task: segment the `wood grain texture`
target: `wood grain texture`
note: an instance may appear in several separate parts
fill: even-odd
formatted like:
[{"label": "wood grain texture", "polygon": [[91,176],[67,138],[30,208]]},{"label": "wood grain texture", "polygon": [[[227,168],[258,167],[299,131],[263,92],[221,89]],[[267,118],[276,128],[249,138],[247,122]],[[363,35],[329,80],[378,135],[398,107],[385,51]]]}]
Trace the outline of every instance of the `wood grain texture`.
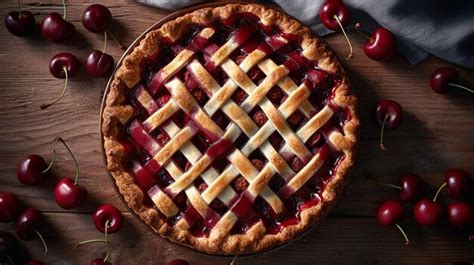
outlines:
[{"label": "wood grain texture", "polygon": [[[64,82],[51,76],[48,69],[49,60],[55,53],[65,51],[73,53],[83,62],[91,49],[101,49],[104,36],[85,31],[79,17],[90,1],[69,1],[68,20],[74,23],[78,32],[75,38],[64,44],[51,44],[39,36],[21,39],[10,35],[4,27],[0,27],[0,90],[0,190],[18,194],[26,205],[38,208],[46,215],[46,223],[43,229],[51,250],[47,257],[42,257],[39,241],[23,242],[32,256],[50,264],[86,264],[102,254],[104,247],[96,244],[74,248],[74,244],[82,240],[102,236],[94,228],[90,214],[100,203],[111,203],[120,207],[126,217],[125,229],[112,236],[113,245],[112,264],[163,264],[176,257],[184,258],[195,264],[229,264],[232,259],[206,256],[168,242],[153,234],[148,227],[130,213],[116,193],[103,165],[99,143],[99,114],[101,95],[107,80],[90,78],[82,71],[71,80],[69,90],[59,103],[43,111],[39,110],[39,105],[51,101],[58,93]],[[434,188],[442,182],[442,171],[448,167],[460,167],[474,174],[474,137],[474,97],[462,91],[452,91],[447,95],[436,95],[428,86],[429,75],[435,68],[449,64],[433,57],[419,65],[412,66],[400,55],[389,62],[381,63],[370,60],[362,52],[363,39],[355,34],[350,34],[355,50],[355,58],[349,62],[343,61],[353,86],[359,97],[362,126],[357,164],[350,181],[331,215],[303,238],[287,247],[267,254],[237,259],[236,264],[306,264],[309,260],[320,263],[404,263],[408,264],[449,263],[460,261],[474,262],[474,245],[466,240],[464,234],[445,225],[431,229],[420,229],[412,222],[409,214],[404,223],[413,244],[409,247],[404,246],[401,237],[395,229],[378,227],[373,214],[377,206],[383,200],[395,197],[395,191],[373,185],[366,180],[367,175],[388,182],[396,182],[399,175],[408,172],[416,172]],[[89,189],[90,197],[86,205],[75,211],[65,211],[55,204],[52,192],[56,178],[51,178],[45,185],[35,188],[23,186],[17,181],[15,171],[17,163],[24,154],[37,153],[50,158],[50,147],[55,146],[58,152],[58,162],[55,167],[56,177],[73,177],[72,161],[63,148],[50,142],[57,136],[62,136],[75,152],[82,171],[80,183]],[[152,24],[169,12],[140,5],[132,1],[107,1],[100,1],[110,8],[115,20],[110,28],[124,44],[129,44]],[[386,152],[378,150],[379,128],[373,117],[375,103],[381,99],[393,99],[398,101],[404,109],[404,121],[397,130],[386,132]],[[39,2],[23,1],[24,8],[34,13],[38,22],[50,11],[63,12],[59,1],[45,1]],[[345,58],[346,45],[342,36],[335,34],[325,39],[340,58]],[[464,83],[474,86],[473,70],[459,69]],[[16,2],[10,0],[0,4],[2,15],[16,9]],[[106,50],[118,61],[123,51],[111,42]],[[14,231],[14,224],[0,224],[0,230]]]}]

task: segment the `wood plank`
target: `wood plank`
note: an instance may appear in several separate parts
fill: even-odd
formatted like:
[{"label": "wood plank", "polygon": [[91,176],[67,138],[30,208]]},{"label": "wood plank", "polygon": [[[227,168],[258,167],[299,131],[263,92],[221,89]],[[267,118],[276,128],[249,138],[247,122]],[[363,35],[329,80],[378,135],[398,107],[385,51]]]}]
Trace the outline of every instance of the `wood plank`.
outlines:
[{"label": "wood plank", "polygon": [[[444,264],[463,261],[471,263],[474,258],[474,244],[468,242],[461,233],[445,226],[432,229],[420,229],[411,222],[402,222],[412,242],[411,246],[405,246],[404,241],[398,230],[393,227],[386,228],[377,226],[375,218],[331,217],[326,219],[318,226],[302,238],[289,246],[264,254],[237,258],[236,264],[307,264],[309,260],[319,264],[335,263],[344,264],[426,264],[435,262]],[[41,229],[51,249],[48,256],[42,257],[42,245],[38,240],[22,242],[34,258],[42,260],[48,264],[83,264],[101,256],[106,247],[100,243],[88,244],[75,249],[74,244],[84,240],[96,238],[103,238],[103,234],[96,230],[90,216],[86,214],[49,213],[45,215],[45,226]],[[112,264],[136,264],[138,260],[143,264],[165,264],[165,262],[178,257],[191,261],[193,265],[216,264],[229,264],[232,258],[215,257],[201,254],[170,243],[154,234],[151,230],[133,216],[127,213],[122,231],[110,236],[112,250]],[[0,224],[0,229],[6,229],[12,232],[11,225]]]}]

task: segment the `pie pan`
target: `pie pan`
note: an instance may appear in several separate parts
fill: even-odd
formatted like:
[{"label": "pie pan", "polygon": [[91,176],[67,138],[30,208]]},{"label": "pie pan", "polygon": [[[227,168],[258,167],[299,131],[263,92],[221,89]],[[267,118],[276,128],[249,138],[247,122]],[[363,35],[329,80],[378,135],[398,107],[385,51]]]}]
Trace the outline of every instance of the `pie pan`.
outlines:
[{"label": "pie pan", "polygon": [[[158,29],[162,25],[167,22],[185,14],[201,8],[208,7],[215,7],[224,5],[229,3],[223,2],[218,2],[216,3],[210,3],[197,5],[186,8],[173,13],[163,18],[157,22],[138,37],[129,47],[119,61],[117,65],[120,66],[124,58],[124,57],[131,53],[133,50],[140,42],[145,36],[149,32],[153,30]],[[115,73],[115,71],[111,78],[107,84],[106,90],[105,90],[100,113],[100,141],[103,158],[106,164],[106,159],[104,147],[104,136],[102,132],[103,117],[103,113],[106,103],[106,99],[110,89],[110,86],[113,80]],[[317,225],[315,223],[311,228],[307,229],[297,237],[292,240],[286,242],[282,244],[277,245],[272,248],[260,252],[244,255],[252,255],[264,253],[286,246],[291,243],[295,241],[307,233]],[[119,192],[114,180],[113,177],[107,169],[109,176],[113,179],[116,192]],[[214,256],[226,256],[222,255],[208,254]],[[282,10],[279,9],[276,11],[284,13]],[[328,211],[324,211],[324,215],[327,214]],[[323,219],[324,218],[319,218],[318,222]],[[290,16],[294,20],[298,21],[298,20]],[[243,2],[241,4],[245,4],[248,2]],[[121,194],[122,200],[124,199]]]}]

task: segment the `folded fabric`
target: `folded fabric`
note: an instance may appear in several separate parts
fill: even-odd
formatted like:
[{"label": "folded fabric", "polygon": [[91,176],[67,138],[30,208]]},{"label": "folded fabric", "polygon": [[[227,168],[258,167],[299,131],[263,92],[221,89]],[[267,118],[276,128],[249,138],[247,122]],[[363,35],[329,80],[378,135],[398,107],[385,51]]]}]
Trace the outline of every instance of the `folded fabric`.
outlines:
[{"label": "folded fabric", "polygon": [[[358,21],[362,23],[364,30],[371,31],[381,25],[394,33],[397,38],[398,49],[413,65],[427,58],[429,53],[451,62],[465,67],[474,69],[474,1],[453,0],[449,1],[439,0],[419,0],[415,1],[405,0],[345,0],[344,3],[350,8],[351,22],[347,29],[353,28],[354,23]],[[287,13],[295,17],[309,26],[320,35],[325,35],[334,32],[325,28],[319,20],[319,11],[324,0],[296,0],[292,1],[282,0],[275,0]],[[141,3],[165,9],[175,10],[193,4],[203,2],[198,0],[184,0],[180,1],[168,0],[137,0]]]}]

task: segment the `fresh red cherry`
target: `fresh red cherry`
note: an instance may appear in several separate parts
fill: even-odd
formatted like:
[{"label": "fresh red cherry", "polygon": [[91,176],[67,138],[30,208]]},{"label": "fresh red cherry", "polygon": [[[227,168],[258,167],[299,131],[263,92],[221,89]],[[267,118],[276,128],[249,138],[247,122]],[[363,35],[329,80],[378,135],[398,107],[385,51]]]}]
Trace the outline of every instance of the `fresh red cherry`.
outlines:
[{"label": "fresh red cherry", "polygon": [[72,152],[61,137],[58,137],[57,140],[61,142],[65,147],[71,156],[74,162],[76,171],[74,182],[67,178],[63,178],[59,181],[55,187],[54,193],[55,199],[58,205],[65,209],[71,209],[79,207],[87,198],[87,190],[83,187],[78,185],[77,182],[78,182],[80,173],[78,164]]},{"label": "fresh red cherry", "polygon": [[10,233],[5,231],[1,231],[0,234],[0,263],[3,264],[3,262],[7,262],[8,260],[11,264],[15,264],[12,260],[12,256],[13,252],[15,252],[18,247],[18,242],[16,238]]},{"label": "fresh red cherry", "polygon": [[364,53],[370,58],[374,60],[381,61],[386,60],[392,57],[396,52],[396,39],[392,32],[382,27],[378,27],[372,32],[371,36],[368,36],[360,30],[361,26],[360,23],[356,23],[355,27],[358,32],[368,40],[364,44]]},{"label": "fresh red cherry", "polygon": [[379,206],[377,213],[377,219],[380,225],[384,226],[393,225],[394,223],[402,218],[404,214],[404,210],[402,204],[398,201],[392,200],[388,200],[390,201],[386,201]]},{"label": "fresh red cherry", "polygon": [[76,56],[70,53],[62,52],[64,53],[59,53],[53,56],[50,61],[49,68],[50,72],[54,77],[59,78],[66,78],[67,74],[70,78],[71,77],[77,73],[79,69],[79,65],[80,63]]},{"label": "fresh red cherry", "polygon": [[73,36],[75,31],[75,28],[73,24],[65,20],[60,14],[54,12],[47,15],[43,20],[40,25],[41,31],[42,36],[46,39],[51,41],[55,43],[59,43],[63,42]]},{"label": "fresh red cherry", "polygon": [[105,243],[107,247],[107,253],[103,259],[97,259],[92,262],[92,264],[109,264],[108,259],[110,256],[111,250],[109,244],[109,239],[108,234],[114,233],[120,230],[123,222],[123,217],[121,212],[115,207],[109,204],[103,204],[94,212],[93,216],[93,220],[96,227],[98,231],[104,233],[105,239],[96,239],[86,240],[76,244],[76,247],[86,244],[97,242]]},{"label": "fresh red cherry", "polygon": [[29,155],[22,159],[19,164],[17,168],[17,177],[19,181],[23,184],[33,186],[39,185],[45,181],[47,175],[46,173],[51,169],[55,159],[55,153],[53,149],[53,156],[52,160],[48,166],[45,161],[41,156],[34,154]]},{"label": "fresh red cherry", "polygon": [[447,192],[450,197],[455,200],[459,200],[466,199],[471,193],[472,188],[471,177],[466,171],[458,169],[447,169],[444,174]]},{"label": "fresh red cherry", "polygon": [[95,50],[91,52],[86,60],[85,64],[86,72],[90,75],[94,77],[104,77],[111,73],[113,69],[114,65],[114,61],[113,57],[105,53],[107,42],[107,32],[104,32],[104,45],[102,51]]},{"label": "fresh red cherry", "polygon": [[45,17],[41,23],[40,27],[41,29],[41,33],[44,38],[56,43],[62,42],[68,39],[74,35],[75,29],[74,25],[66,20],[67,14],[67,9],[66,5],[65,0],[62,1],[63,7],[63,16],[62,16],[55,12],[49,14]]},{"label": "fresh red cherry", "polygon": [[190,263],[185,260],[181,259],[176,259],[174,260],[173,260],[169,262],[168,261],[168,265],[190,265]]},{"label": "fresh red cherry", "polygon": [[91,265],[108,265],[111,264],[107,261],[103,261],[105,260],[102,258],[98,258],[94,260],[91,263]]},{"label": "fresh red cherry", "polygon": [[79,207],[86,200],[87,196],[87,190],[83,187],[78,185],[74,182],[67,178],[62,178],[55,187],[54,193],[55,199],[58,205],[64,209],[73,209]]},{"label": "fresh red cherry", "polygon": [[108,8],[100,4],[93,4],[85,9],[82,15],[82,23],[85,28],[91,32],[96,33],[103,32],[107,31],[121,49],[125,48],[116,37],[112,33],[110,30],[106,30],[112,20],[112,14]]},{"label": "fresh red cherry", "polygon": [[455,87],[463,89],[474,94],[474,90],[455,83],[459,81],[459,75],[457,70],[451,67],[442,67],[437,69],[431,74],[429,82],[432,89],[436,92],[442,94],[446,93],[448,91],[448,87]]},{"label": "fresh red cherry", "polygon": [[13,221],[17,218],[21,211],[22,206],[20,201],[17,196],[12,193],[6,192],[0,192],[0,222],[3,223],[11,222]]},{"label": "fresh red cherry", "polygon": [[438,224],[441,219],[443,215],[443,208],[441,203],[427,199],[428,198],[423,198],[418,201],[415,205],[413,209],[413,214],[415,219],[417,223],[423,226],[432,226]]},{"label": "fresh red cherry", "polygon": [[105,233],[105,229],[107,226],[107,232],[110,234],[119,231],[122,225],[123,221],[123,216],[121,212],[115,207],[109,204],[103,204],[94,212],[93,217],[94,223],[98,231]]},{"label": "fresh red cherry", "polygon": [[406,174],[401,176],[400,176],[399,180],[400,190],[399,196],[402,201],[408,201],[416,199],[420,194],[423,182],[423,181],[418,175],[412,174]]},{"label": "fresh red cherry", "polygon": [[37,237],[41,240],[45,251],[46,255],[48,251],[47,246],[43,237],[38,230],[39,224],[42,218],[41,213],[37,210],[33,208],[26,208],[21,214],[18,218],[16,222],[16,227],[17,235],[22,239],[27,241],[32,240]]},{"label": "fresh red cherry", "polygon": [[324,26],[331,30],[335,31],[340,29],[340,24],[347,26],[350,20],[349,10],[345,4],[340,0],[326,0],[321,7],[319,15],[320,19]]},{"label": "fresh red cherry", "polygon": [[448,205],[448,217],[449,223],[453,225],[454,226],[462,228],[467,227],[474,224],[474,211],[473,207],[469,204],[464,202],[455,202]]},{"label": "fresh red cherry", "polygon": [[82,15],[82,22],[84,27],[89,31],[94,33],[103,32],[107,27],[110,23],[112,19],[112,14],[108,8],[100,4],[93,4],[85,9]]},{"label": "fresh red cherry", "polygon": [[43,265],[43,263],[39,261],[35,260],[30,260],[26,262],[26,265]]},{"label": "fresh red cherry", "polygon": [[432,201],[428,199],[424,198],[420,199],[414,206],[413,210],[413,214],[417,223],[423,226],[432,226],[438,223],[441,219],[444,213],[442,204],[436,201],[441,191],[445,187],[442,185],[437,191]]},{"label": "fresh red cherry", "polygon": [[400,200],[405,201],[410,201],[415,199],[419,196],[422,187],[423,181],[418,175],[412,174],[405,174],[401,176],[400,176],[398,181],[398,185],[389,184],[376,181],[377,184],[386,186],[394,188],[400,190],[399,195]]},{"label": "fresh red cherry", "polygon": [[78,72],[79,68],[79,61],[76,56],[70,53],[59,53],[54,55],[50,61],[49,68],[50,72],[54,77],[59,78],[65,78],[65,83],[62,90],[60,94],[53,102],[46,104],[41,105],[41,109],[44,109],[54,104],[60,100],[64,95],[66,91],[68,86],[68,82],[69,78],[73,76]]},{"label": "fresh red cherry", "polygon": [[404,209],[401,202],[393,200],[388,200],[380,205],[377,211],[377,219],[379,224],[383,226],[388,226],[395,225],[401,232],[405,239],[405,245],[409,245],[410,243],[406,234],[399,224],[396,223],[403,217],[404,213]]},{"label": "fresh red cherry", "polygon": [[379,124],[381,124],[380,143],[380,148],[385,151],[385,147],[383,143],[384,128],[393,129],[397,128],[400,124],[402,120],[402,109],[399,103],[392,100],[380,100],[376,106],[376,117]]},{"label": "fresh red cherry", "polygon": [[350,60],[353,56],[353,49],[350,41],[344,29],[344,26],[347,26],[350,20],[349,11],[346,5],[340,0],[326,0],[321,7],[319,14],[320,19],[324,26],[331,30],[336,31],[340,28],[349,46],[350,50],[346,60]]},{"label": "fresh red cherry", "polygon": [[14,35],[20,37],[24,37],[30,35],[34,32],[36,25],[35,17],[31,12],[27,11],[21,11],[20,3],[18,3],[18,11],[14,12],[10,12],[5,18],[5,25],[9,32]]},{"label": "fresh red cherry", "polygon": [[102,52],[97,50],[93,50],[89,55],[85,63],[86,71],[88,74],[94,77],[105,77],[110,74],[112,69],[114,65],[114,61],[113,57],[108,54]]}]

